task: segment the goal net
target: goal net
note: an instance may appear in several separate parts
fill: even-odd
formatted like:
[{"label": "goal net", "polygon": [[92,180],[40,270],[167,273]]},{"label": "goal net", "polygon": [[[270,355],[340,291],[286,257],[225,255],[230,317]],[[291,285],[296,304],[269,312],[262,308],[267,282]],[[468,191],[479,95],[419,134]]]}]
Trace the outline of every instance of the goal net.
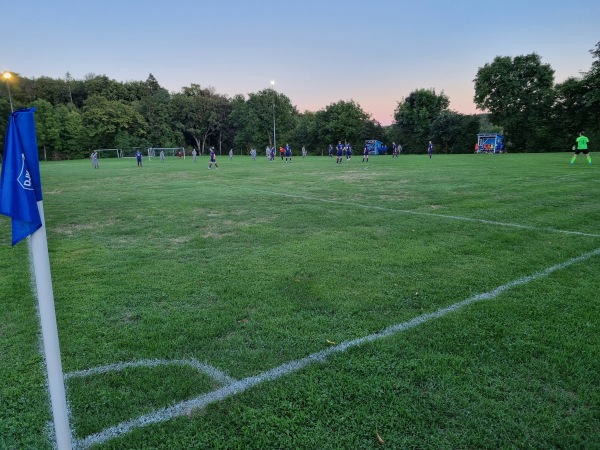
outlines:
[{"label": "goal net", "polygon": [[170,157],[179,157],[180,153],[182,158],[185,158],[185,149],[182,147],[175,148],[148,148],[147,151],[148,159],[159,158],[162,151],[165,157],[165,158]]},{"label": "goal net", "polygon": [[127,148],[121,148],[120,150],[122,159],[123,158],[135,158],[136,156],[137,151],[141,151],[143,156],[143,149],[139,147],[131,147]]},{"label": "goal net", "polygon": [[118,158],[122,157],[120,149],[95,149],[97,150],[93,150],[98,153],[98,158]]}]

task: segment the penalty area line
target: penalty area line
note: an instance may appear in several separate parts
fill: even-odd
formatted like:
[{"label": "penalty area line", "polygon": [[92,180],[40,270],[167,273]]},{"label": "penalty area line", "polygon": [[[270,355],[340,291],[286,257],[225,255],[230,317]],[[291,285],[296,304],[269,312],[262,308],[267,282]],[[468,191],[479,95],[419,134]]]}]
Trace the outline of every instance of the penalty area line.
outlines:
[{"label": "penalty area line", "polygon": [[490,300],[511,289],[548,276],[557,271],[565,269],[572,265],[586,261],[591,258],[600,255],[600,247],[569,260],[552,266],[528,276],[517,279],[500,286],[490,291],[476,295],[430,313],[423,314],[405,322],[390,326],[374,334],[343,342],[339,344],[312,354],[300,359],[291,361],[257,375],[238,380],[206,394],[176,404],[113,426],[79,440],[75,440],[75,448],[86,449],[90,447],[127,434],[138,428],[167,421],[173,418],[188,414],[195,410],[200,410],[211,404],[218,402],[242,393],[256,386],[268,381],[273,381],[298,371],[313,363],[325,362],[329,356],[344,352],[349,349],[387,337],[414,328],[431,320],[443,317],[450,313],[480,301]]}]

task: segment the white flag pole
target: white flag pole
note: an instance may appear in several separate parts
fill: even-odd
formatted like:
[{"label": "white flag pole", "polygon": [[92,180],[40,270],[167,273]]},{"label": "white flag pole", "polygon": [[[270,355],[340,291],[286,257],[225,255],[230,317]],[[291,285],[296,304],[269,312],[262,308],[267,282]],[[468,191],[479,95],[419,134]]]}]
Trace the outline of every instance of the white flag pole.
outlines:
[{"label": "white flag pole", "polygon": [[72,446],[64,381],[58,335],[49,258],[43,206],[43,201],[38,201],[37,203],[42,225],[37,231],[30,236],[30,251],[33,270],[32,275],[34,279],[38,301],[43,343],[50,396],[57,446],[58,450],[71,450]]}]

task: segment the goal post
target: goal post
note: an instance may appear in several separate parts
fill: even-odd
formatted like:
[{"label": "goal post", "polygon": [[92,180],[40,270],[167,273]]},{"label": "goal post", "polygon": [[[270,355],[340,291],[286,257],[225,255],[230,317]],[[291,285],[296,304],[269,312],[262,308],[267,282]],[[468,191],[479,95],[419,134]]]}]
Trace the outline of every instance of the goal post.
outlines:
[{"label": "goal post", "polygon": [[[99,149],[94,150],[91,152],[97,152],[99,158],[135,158],[138,151],[144,152],[143,148],[139,147],[127,147],[129,148]],[[178,157],[181,153],[181,157],[185,159],[186,153],[184,147],[158,148],[153,148],[151,147],[146,149],[147,156],[149,160],[153,158],[159,158],[161,151],[164,153],[165,157],[169,157],[173,158]]]},{"label": "goal post", "polygon": [[149,161],[153,158],[159,158],[161,151],[163,152],[165,157],[178,157],[180,151],[182,156],[185,160],[185,147],[177,147],[175,148],[147,148],[147,154]]},{"label": "goal post", "polygon": [[138,151],[144,152],[142,147],[125,147],[127,148],[122,148],[120,149],[122,158],[136,158],[137,155],[136,155]]},{"label": "goal post", "polygon": [[121,158],[122,154],[120,149],[96,149],[92,151],[98,153],[98,158]]}]

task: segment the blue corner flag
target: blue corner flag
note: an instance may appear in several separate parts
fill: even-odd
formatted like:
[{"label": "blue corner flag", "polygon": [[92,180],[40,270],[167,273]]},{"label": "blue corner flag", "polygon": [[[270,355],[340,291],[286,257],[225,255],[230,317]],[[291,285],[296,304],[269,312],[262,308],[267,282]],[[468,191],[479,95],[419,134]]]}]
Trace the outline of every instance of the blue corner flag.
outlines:
[{"label": "blue corner flag", "polygon": [[42,224],[37,204],[42,198],[41,184],[34,118],[35,107],[12,112],[6,135],[0,181],[0,214],[6,215],[12,218],[12,242],[13,246],[39,229]]}]

